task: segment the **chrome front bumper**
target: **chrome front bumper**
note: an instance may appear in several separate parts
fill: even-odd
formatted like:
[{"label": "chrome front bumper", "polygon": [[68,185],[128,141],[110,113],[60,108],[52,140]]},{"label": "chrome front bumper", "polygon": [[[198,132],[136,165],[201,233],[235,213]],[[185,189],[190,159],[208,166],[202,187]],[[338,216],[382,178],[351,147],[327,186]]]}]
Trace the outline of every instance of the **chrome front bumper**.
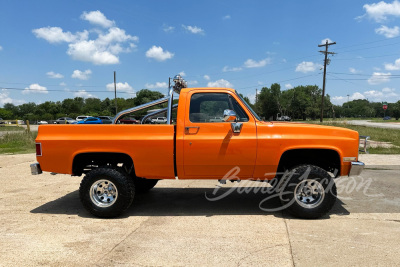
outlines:
[{"label": "chrome front bumper", "polygon": [[39,163],[35,163],[30,165],[31,170],[31,174],[34,175],[38,175],[42,173],[42,171],[40,167],[40,164]]},{"label": "chrome front bumper", "polygon": [[351,166],[350,171],[348,176],[356,176],[360,175],[365,166],[366,165],[362,162],[358,162],[358,161],[356,162],[351,162]]}]

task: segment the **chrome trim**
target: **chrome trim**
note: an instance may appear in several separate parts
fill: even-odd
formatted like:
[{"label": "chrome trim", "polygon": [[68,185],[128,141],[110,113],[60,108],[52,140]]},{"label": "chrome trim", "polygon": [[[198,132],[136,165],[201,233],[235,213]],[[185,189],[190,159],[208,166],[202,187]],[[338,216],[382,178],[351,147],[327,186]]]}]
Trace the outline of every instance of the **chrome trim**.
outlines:
[{"label": "chrome trim", "polygon": [[113,121],[113,124],[117,124],[116,123],[120,117],[129,113],[133,113],[133,112],[137,111],[153,106],[164,103],[170,100],[171,97],[169,96],[144,104],[143,104],[139,106],[128,109],[125,110],[118,113],[115,117]]},{"label": "chrome trim", "polygon": [[232,121],[231,126],[233,133],[240,133],[243,126],[243,123],[239,122],[233,122]]},{"label": "chrome trim", "polygon": [[223,113],[223,118],[225,122],[231,122],[236,121],[237,116],[235,112],[235,111],[229,109],[225,109]]},{"label": "chrome trim", "polygon": [[172,116],[172,112],[173,98],[173,94],[174,92],[172,87],[170,89],[169,87],[168,100],[167,119],[167,124],[169,125],[171,124]]},{"label": "chrome trim", "polygon": [[42,173],[42,171],[40,167],[40,164],[38,163],[32,163],[34,164],[30,164],[31,172],[32,175],[38,175]]},{"label": "chrome trim", "polygon": [[358,162],[351,162],[351,167],[349,173],[348,177],[349,176],[359,176],[363,170],[365,166],[366,165],[362,162],[356,161]]}]

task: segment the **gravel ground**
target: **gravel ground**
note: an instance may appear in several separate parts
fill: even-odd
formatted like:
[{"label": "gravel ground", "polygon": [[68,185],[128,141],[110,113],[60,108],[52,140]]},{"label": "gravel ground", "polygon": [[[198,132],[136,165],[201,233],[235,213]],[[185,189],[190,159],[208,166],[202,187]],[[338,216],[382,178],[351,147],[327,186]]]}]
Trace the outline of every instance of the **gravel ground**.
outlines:
[{"label": "gravel ground", "polygon": [[[92,217],[80,204],[77,191],[81,178],[64,175],[53,176],[47,173],[36,176],[30,176],[29,164],[36,160],[33,154],[21,155],[0,155],[0,179],[1,183],[0,208],[0,253],[1,257],[0,266],[75,266],[100,265],[123,266],[185,266],[190,265],[219,266],[322,266],[394,266],[399,264],[400,236],[400,175],[398,170],[365,170],[362,176],[353,179],[342,178],[338,184],[340,198],[329,215],[319,220],[302,220],[296,219],[281,211],[267,212],[259,209],[259,204],[266,196],[260,193],[240,194],[238,190],[221,200],[212,202],[205,199],[205,195],[212,196],[217,181],[162,181],[149,193],[136,196],[133,205],[125,215],[116,219],[100,219]],[[377,166],[383,158],[368,160]],[[273,200],[267,203],[267,207],[274,207],[277,203]],[[229,189],[233,184],[223,185]],[[354,185],[359,186],[353,190]]]}]

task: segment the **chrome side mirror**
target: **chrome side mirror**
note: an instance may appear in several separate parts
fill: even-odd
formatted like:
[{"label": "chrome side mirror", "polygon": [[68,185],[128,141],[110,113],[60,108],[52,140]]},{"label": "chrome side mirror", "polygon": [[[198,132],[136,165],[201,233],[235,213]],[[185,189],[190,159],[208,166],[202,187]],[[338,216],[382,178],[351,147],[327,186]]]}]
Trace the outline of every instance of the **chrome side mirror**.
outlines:
[{"label": "chrome side mirror", "polygon": [[225,122],[235,122],[237,118],[235,111],[227,109],[225,109],[223,114],[223,118]]}]

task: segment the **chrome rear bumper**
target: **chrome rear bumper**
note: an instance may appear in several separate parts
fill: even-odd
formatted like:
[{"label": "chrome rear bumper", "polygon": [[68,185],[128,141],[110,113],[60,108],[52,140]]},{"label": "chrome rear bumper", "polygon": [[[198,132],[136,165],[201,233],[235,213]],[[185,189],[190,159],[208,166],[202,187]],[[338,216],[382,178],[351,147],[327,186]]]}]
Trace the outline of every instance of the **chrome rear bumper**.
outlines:
[{"label": "chrome rear bumper", "polygon": [[39,163],[35,163],[30,165],[31,170],[31,174],[34,175],[38,175],[42,173],[42,171],[40,167],[40,164]]},{"label": "chrome rear bumper", "polygon": [[351,162],[351,166],[350,171],[348,176],[356,176],[360,175],[365,166],[366,165],[362,162],[358,162],[358,161],[356,162]]}]

